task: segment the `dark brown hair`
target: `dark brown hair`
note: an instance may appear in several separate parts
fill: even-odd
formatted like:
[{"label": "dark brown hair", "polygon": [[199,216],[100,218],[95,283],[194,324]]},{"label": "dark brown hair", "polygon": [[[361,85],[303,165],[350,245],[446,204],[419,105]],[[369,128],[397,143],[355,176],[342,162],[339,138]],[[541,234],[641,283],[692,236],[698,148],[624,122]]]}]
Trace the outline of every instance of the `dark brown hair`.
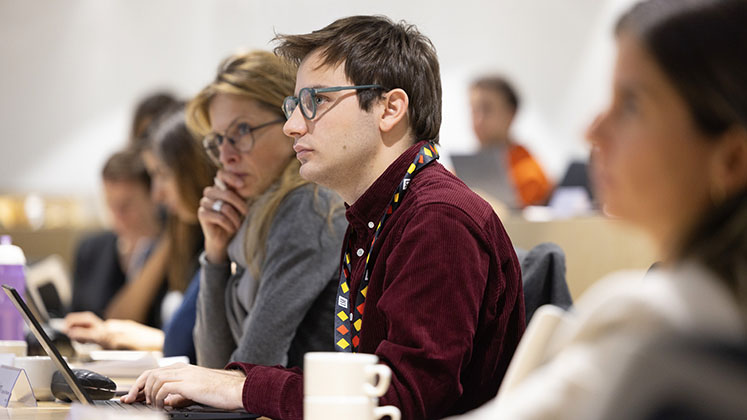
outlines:
[{"label": "dark brown hair", "polygon": [[686,102],[697,126],[702,132],[714,136],[722,134],[736,124],[747,127],[747,35],[747,2],[740,0],[655,0],[639,3],[620,19],[616,29],[617,33],[629,33],[640,40]]},{"label": "dark brown hair", "polygon": [[518,110],[520,102],[517,92],[508,80],[501,76],[492,75],[490,76],[486,76],[480,77],[471,84],[471,88],[475,88],[494,91],[501,95],[514,112]]},{"label": "dark brown hair", "polygon": [[178,100],[171,94],[167,92],[156,92],[146,96],[136,105],[131,130],[130,141],[130,145],[136,149],[140,149],[146,144],[148,128],[159,119],[161,115],[169,109],[177,104]]},{"label": "dark brown hair", "polygon": [[[186,126],[184,108],[178,105],[165,112],[155,123],[149,134],[146,147],[169,168],[175,179],[180,200],[196,214],[204,188],[212,184],[216,169],[199,143]],[[169,214],[166,225],[166,233],[171,243],[170,254],[168,258],[167,277],[170,289],[184,291],[189,284],[191,274],[196,270],[198,253],[204,244],[200,224],[188,224],[181,221],[175,216]]]},{"label": "dark brown hair", "polygon": [[141,184],[146,190],[150,190],[150,177],[139,153],[133,149],[126,149],[115,153],[108,158],[102,169],[102,178],[106,181],[126,181]]},{"label": "dark brown hair", "polygon": [[[384,16],[353,16],[340,19],[319,30],[300,35],[277,35],[274,40],[280,43],[275,49],[275,53],[298,63],[312,52],[320,51],[325,66],[336,66],[343,63],[346,76],[354,85],[377,84],[387,89],[402,88],[409,97],[409,113],[410,125],[416,140],[431,140],[437,143],[441,123],[442,93],[439,64],[435,49],[431,41],[414,26],[403,21],[396,23]],[[381,98],[382,91],[375,89],[357,91],[361,109],[368,112],[374,100]]]},{"label": "dark brown hair", "polygon": [[211,161],[200,143],[187,128],[183,105],[176,105],[166,112],[155,124],[149,136],[147,146],[173,173],[176,178],[180,197],[183,203],[197,211],[204,188],[212,184],[217,169]]},{"label": "dark brown hair", "polygon": [[[747,0],[652,0],[637,4],[619,20],[616,30],[618,34],[630,34],[640,41],[684,100],[697,128],[712,141],[717,141],[730,129],[747,130]],[[747,191],[739,191],[707,210],[683,243],[678,258],[696,260],[715,273],[734,291],[747,315]]]}]

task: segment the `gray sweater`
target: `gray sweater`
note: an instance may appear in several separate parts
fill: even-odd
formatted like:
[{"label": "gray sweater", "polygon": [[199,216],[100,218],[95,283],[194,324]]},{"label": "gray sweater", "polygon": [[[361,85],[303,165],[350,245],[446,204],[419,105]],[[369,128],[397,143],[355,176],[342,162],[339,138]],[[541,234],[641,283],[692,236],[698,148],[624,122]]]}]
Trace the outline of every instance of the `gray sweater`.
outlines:
[{"label": "gray sweater", "polygon": [[334,326],[333,317],[338,280],[339,260],[346,223],[342,209],[335,213],[330,227],[326,217],[330,204],[341,199],[332,191],[319,187],[315,198],[314,185],[307,184],[289,193],[279,205],[268,234],[265,257],[261,265],[261,278],[254,278],[247,264],[244,250],[248,215],[227,248],[230,261],[235,264],[235,274],[231,273],[231,264],[210,264],[203,254],[200,258],[201,268],[196,324],[193,332],[198,365],[213,368],[222,368],[229,362],[237,361],[265,365],[302,366],[304,353],[311,351],[332,351]]}]

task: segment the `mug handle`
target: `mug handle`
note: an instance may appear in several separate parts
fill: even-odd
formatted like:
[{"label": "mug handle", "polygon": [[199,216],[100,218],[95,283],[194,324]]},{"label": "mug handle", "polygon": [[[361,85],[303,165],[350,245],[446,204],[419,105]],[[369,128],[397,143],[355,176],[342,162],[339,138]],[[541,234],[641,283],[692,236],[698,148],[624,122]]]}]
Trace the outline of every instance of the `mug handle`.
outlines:
[{"label": "mug handle", "polygon": [[383,364],[378,364],[374,365],[369,365],[365,367],[365,371],[369,378],[372,379],[378,377],[378,384],[375,386],[368,382],[364,384],[364,392],[371,397],[379,397],[384,395],[390,385],[391,379],[391,369],[387,366]]},{"label": "mug handle", "polygon": [[401,420],[401,411],[395,406],[389,405],[387,406],[383,406],[374,408],[374,419],[378,420],[385,416],[389,416],[393,420]]}]

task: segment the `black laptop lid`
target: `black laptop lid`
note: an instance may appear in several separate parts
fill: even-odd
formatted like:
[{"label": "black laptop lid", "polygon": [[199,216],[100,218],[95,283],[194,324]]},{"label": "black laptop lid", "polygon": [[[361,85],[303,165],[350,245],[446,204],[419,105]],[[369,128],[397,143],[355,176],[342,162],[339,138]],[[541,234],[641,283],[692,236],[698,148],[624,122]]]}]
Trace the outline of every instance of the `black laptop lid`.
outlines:
[{"label": "black laptop lid", "polygon": [[80,402],[88,405],[93,404],[92,400],[81,386],[77,379],[70,368],[43,329],[41,325],[15,288],[5,285],[1,286],[10,299],[14,304],[37,339],[53,361]]}]

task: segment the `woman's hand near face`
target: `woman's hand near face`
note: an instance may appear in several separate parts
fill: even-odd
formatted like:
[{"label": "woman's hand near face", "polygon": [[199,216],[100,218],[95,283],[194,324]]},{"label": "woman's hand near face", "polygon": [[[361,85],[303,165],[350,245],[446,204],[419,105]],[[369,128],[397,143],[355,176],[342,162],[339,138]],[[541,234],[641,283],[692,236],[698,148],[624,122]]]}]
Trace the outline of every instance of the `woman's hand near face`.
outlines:
[{"label": "woman's hand near face", "polygon": [[[221,188],[218,181],[214,186],[206,187],[198,209],[198,216],[205,238],[205,250],[207,259],[212,263],[222,263],[226,261],[228,244],[238,230],[248,210],[245,200],[234,191],[243,186],[243,180],[224,170],[219,170],[216,178],[228,188]],[[224,204],[216,206],[219,200]]]},{"label": "woman's hand near face", "polygon": [[128,394],[121,398],[121,402],[128,403],[142,401],[160,408],[166,405],[179,407],[189,405],[194,402],[203,404],[218,408],[232,410],[243,408],[242,396],[245,374],[237,370],[231,370],[211,369],[180,363],[166,367],[147,371],[138,377]]}]

